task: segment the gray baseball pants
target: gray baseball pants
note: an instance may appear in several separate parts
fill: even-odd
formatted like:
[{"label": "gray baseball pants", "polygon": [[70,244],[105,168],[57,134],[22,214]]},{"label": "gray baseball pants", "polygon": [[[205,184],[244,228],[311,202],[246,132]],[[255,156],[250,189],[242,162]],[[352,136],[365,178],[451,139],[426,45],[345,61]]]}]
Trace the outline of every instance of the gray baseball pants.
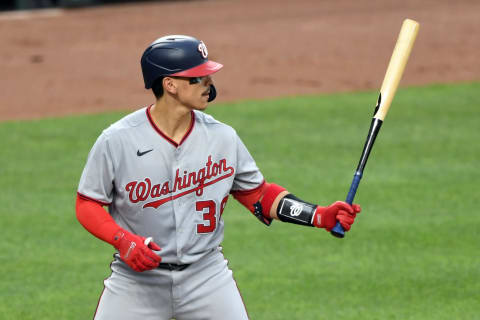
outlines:
[{"label": "gray baseball pants", "polygon": [[244,304],[230,270],[224,257],[220,250],[215,250],[181,271],[174,271],[158,269],[138,273],[130,269],[125,263],[118,261],[112,262],[112,275],[104,281],[105,288],[100,298],[94,320],[132,320],[136,319],[149,320],[226,320],[247,320],[248,316]]}]

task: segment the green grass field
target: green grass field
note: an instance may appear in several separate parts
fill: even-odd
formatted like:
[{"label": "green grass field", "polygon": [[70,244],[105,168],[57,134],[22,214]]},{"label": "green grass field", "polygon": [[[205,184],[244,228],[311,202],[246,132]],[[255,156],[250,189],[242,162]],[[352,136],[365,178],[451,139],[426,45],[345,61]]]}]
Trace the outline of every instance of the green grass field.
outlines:
[{"label": "green grass field", "polygon": [[[226,225],[224,249],[252,319],[480,319],[480,217],[478,213],[480,172],[480,82],[400,89],[378,137],[355,201],[362,205],[363,211],[344,240],[335,239],[325,231],[276,222],[268,229],[235,201],[231,199],[224,214]],[[91,319],[109,269],[113,249],[87,233],[76,220],[74,210],[77,183],[89,150],[101,130],[126,113],[126,112],[28,121],[0,123],[0,214],[2,239],[0,243],[0,319]],[[305,200],[325,204],[345,198],[364,142],[377,96],[375,92],[300,97],[262,101],[247,101],[209,108],[208,113],[235,127],[267,179],[282,185]]]}]

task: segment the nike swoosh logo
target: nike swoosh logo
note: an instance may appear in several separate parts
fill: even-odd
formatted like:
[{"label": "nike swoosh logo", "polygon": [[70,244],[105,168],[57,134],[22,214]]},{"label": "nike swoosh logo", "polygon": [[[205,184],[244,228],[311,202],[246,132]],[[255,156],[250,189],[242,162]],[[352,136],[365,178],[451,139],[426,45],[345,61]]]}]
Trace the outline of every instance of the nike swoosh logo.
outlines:
[{"label": "nike swoosh logo", "polygon": [[137,150],[137,156],[139,156],[139,157],[144,155],[154,150],[152,149],[146,151],[140,152],[140,150]]}]

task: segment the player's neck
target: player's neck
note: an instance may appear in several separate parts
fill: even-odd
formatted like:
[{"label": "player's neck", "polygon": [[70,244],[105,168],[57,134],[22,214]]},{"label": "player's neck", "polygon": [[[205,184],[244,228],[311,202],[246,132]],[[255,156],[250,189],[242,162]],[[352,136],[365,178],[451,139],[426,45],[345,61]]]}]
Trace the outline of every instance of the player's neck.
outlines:
[{"label": "player's neck", "polygon": [[155,124],[159,129],[171,139],[179,144],[189,129],[191,122],[191,110],[187,108],[183,107],[173,107],[160,102],[160,99],[150,108],[150,113]]}]

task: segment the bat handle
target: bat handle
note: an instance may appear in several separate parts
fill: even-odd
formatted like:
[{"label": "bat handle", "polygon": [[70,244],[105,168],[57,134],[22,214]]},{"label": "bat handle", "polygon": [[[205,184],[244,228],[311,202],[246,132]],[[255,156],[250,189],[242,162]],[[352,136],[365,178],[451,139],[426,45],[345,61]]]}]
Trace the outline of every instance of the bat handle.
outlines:
[{"label": "bat handle", "polygon": [[[347,203],[351,205],[355,196],[358,187],[361,179],[362,177],[362,172],[360,171],[356,171],[353,178],[346,200]],[[341,238],[345,237],[345,232],[343,228],[338,220],[335,226],[331,231],[331,234],[336,237]]]}]

